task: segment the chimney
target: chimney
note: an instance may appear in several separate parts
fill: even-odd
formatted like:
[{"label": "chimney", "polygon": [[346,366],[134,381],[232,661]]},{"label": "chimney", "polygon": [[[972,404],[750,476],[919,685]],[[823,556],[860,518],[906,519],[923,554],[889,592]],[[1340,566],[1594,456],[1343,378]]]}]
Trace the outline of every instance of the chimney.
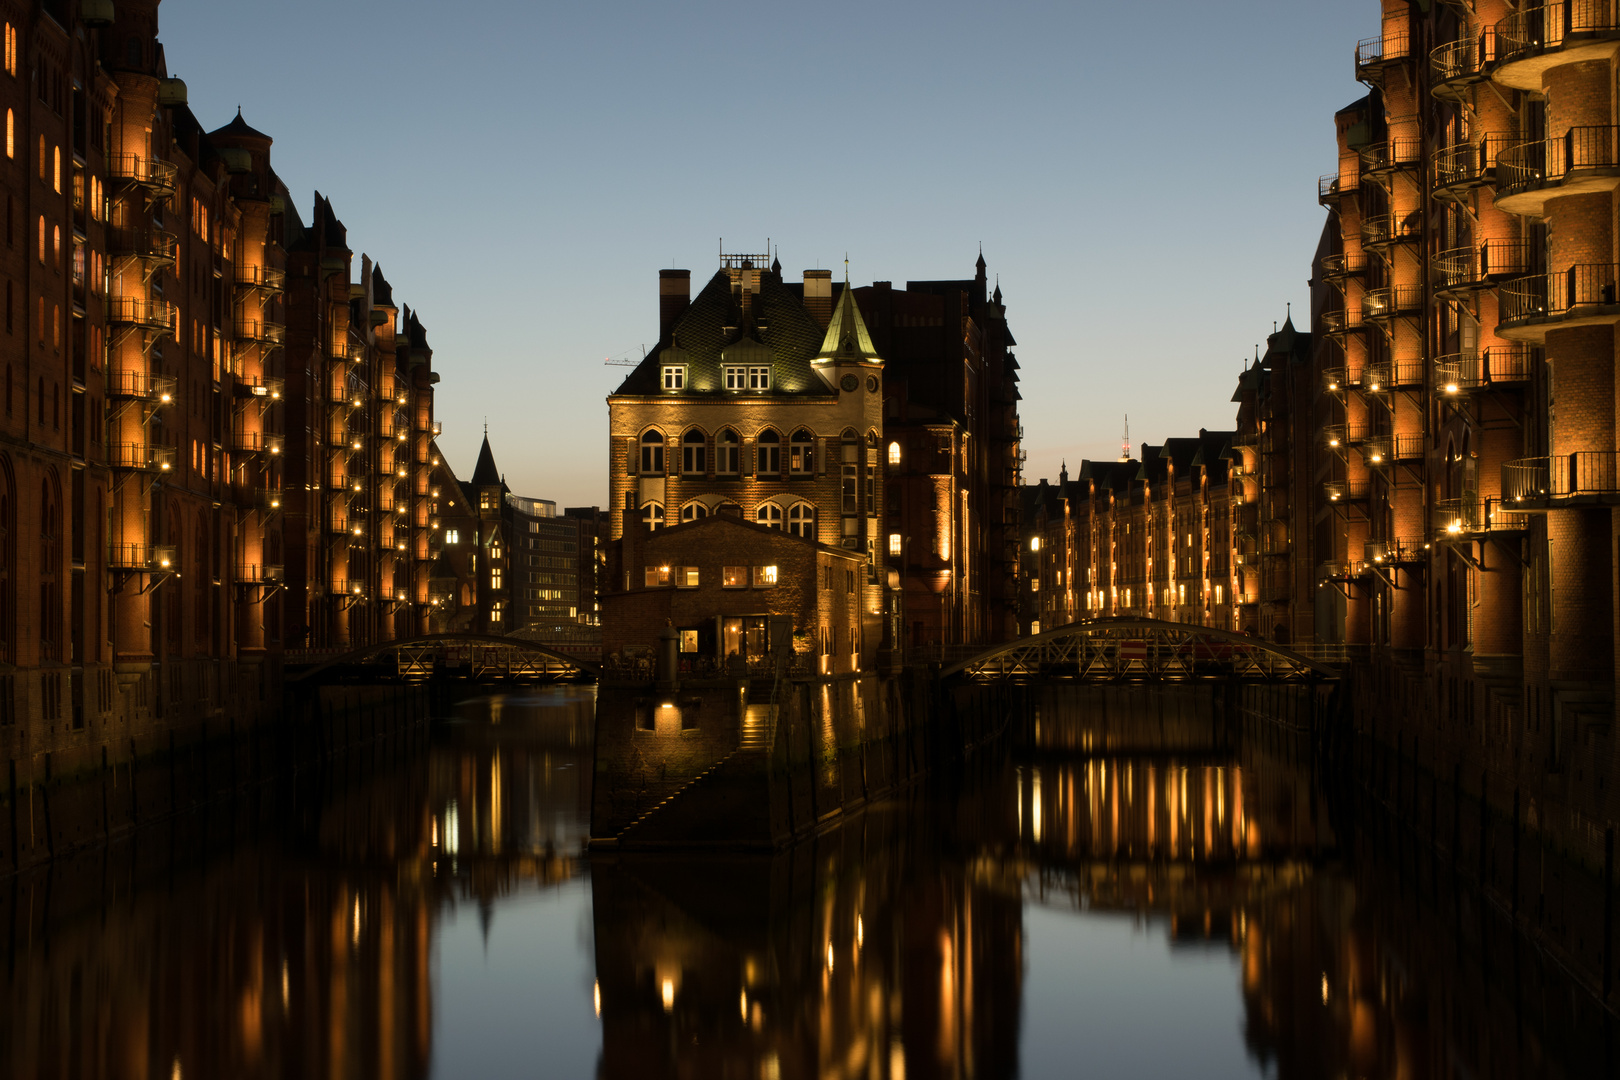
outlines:
[{"label": "chimney", "polygon": [[690,304],[690,271],[682,269],[665,269],[659,273],[660,339],[668,337],[676,320]]},{"label": "chimney", "polygon": [[832,310],[831,285],[831,270],[805,270],[804,275],[804,284],[803,293],[805,306],[821,327],[826,328],[830,321]]}]

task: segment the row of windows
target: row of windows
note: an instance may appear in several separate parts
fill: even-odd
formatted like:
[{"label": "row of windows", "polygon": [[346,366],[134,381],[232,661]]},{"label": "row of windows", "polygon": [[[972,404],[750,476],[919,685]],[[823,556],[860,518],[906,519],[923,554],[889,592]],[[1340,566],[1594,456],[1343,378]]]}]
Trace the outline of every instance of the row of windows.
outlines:
[{"label": "row of windows", "polygon": [[[785,518],[789,533],[808,539],[814,539],[816,509],[811,503],[799,502],[789,507]],[[775,529],[782,529],[784,520],[783,509],[778,503],[760,503],[755,512],[756,523]],[[652,502],[641,506],[642,520],[650,530],[664,525],[666,520],[664,507],[660,503]],[[681,511],[681,522],[701,520],[711,515],[711,510],[706,504],[694,501],[686,504]],[[740,505],[733,503],[720,503],[712,512],[719,513],[735,507],[740,516]]]},{"label": "row of windows", "polygon": [[[778,582],[778,567],[774,565],[758,566],[723,566],[721,570],[721,588],[738,589],[751,587],[762,588],[775,586]],[[702,575],[699,567],[689,566],[644,566],[644,587],[649,588],[669,587],[686,588],[698,588],[701,584]]]},{"label": "row of windows", "polygon": [[[702,429],[694,427],[684,431],[679,442],[681,473],[702,474],[708,472],[710,440]],[[714,435],[714,472],[723,475],[739,474],[741,441],[736,431],[728,426]],[[775,429],[766,428],[756,436],[757,472],[761,475],[779,475],[782,468],[782,437]],[[657,429],[648,429],[639,438],[639,471],[644,474],[659,474],[665,471],[665,435]],[[789,470],[796,475],[814,472],[814,434],[801,427],[792,433],[787,444]],[[841,437],[844,448],[843,458],[847,463],[859,453],[850,452],[864,440],[854,429],[847,429]],[[874,431],[863,437],[870,454],[867,460],[875,460],[877,437]],[[889,451],[891,464],[899,463],[899,446],[894,442]]]},{"label": "row of windows", "polygon": [[[723,369],[724,387],[729,390],[769,390],[771,386],[771,368],[767,366],[726,365]],[[677,391],[685,388],[687,381],[687,367],[683,365],[664,365],[662,369],[662,386],[665,391]]]}]

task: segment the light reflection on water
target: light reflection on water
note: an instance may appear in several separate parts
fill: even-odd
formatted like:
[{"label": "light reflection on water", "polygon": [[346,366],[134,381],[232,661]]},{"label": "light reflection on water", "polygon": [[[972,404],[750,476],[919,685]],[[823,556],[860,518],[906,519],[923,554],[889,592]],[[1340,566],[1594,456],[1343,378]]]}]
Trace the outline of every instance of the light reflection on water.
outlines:
[{"label": "light reflection on water", "polygon": [[[10,928],[0,1058],[13,1075],[100,1077],[865,1077],[1252,1076],[1599,1075],[1602,1028],[1544,965],[1491,927],[1466,894],[1410,882],[1404,864],[1331,815],[1307,773],[1255,747],[1203,746],[1208,716],[1155,703],[1149,730],[1169,744],[1132,743],[1120,699],[1110,698],[1107,731],[1091,729],[1086,708],[1045,707],[1038,745],[852,818],[844,827],[779,857],[578,857],[588,829],[593,693],[562,689],[471,700],[434,731],[430,749],[279,798],[271,827],[237,828],[221,843],[218,821],[148,830],[131,842],[0,884]],[[171,868],[164,855],[202,836],[214,854]]]}]

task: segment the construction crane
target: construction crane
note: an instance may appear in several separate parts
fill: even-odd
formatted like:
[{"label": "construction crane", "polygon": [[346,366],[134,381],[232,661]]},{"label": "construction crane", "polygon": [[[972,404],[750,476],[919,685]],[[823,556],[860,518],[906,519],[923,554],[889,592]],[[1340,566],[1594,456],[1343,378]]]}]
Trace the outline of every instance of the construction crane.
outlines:
[{"label": "construction crane", "polygon": [[641,348],[641,359],[630,358],[632,350],[628,350],[615,356],[605,357],[604,366],[637,367],[645,358],[646,352],[644,344]]}]

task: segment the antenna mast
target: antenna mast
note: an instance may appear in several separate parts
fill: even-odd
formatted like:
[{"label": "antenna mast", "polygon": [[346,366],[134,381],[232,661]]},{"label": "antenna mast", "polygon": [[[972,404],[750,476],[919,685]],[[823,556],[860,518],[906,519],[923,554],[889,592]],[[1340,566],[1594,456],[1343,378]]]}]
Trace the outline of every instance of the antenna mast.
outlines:
[{"label": "antenna mast", "polygon": [[1131,446],[1129,437],[1128,422],[1128,414],[1126,414],[1122,439],[1120,456],[1118,460],[1121,462],[1128,462],[1131,458]]}]

